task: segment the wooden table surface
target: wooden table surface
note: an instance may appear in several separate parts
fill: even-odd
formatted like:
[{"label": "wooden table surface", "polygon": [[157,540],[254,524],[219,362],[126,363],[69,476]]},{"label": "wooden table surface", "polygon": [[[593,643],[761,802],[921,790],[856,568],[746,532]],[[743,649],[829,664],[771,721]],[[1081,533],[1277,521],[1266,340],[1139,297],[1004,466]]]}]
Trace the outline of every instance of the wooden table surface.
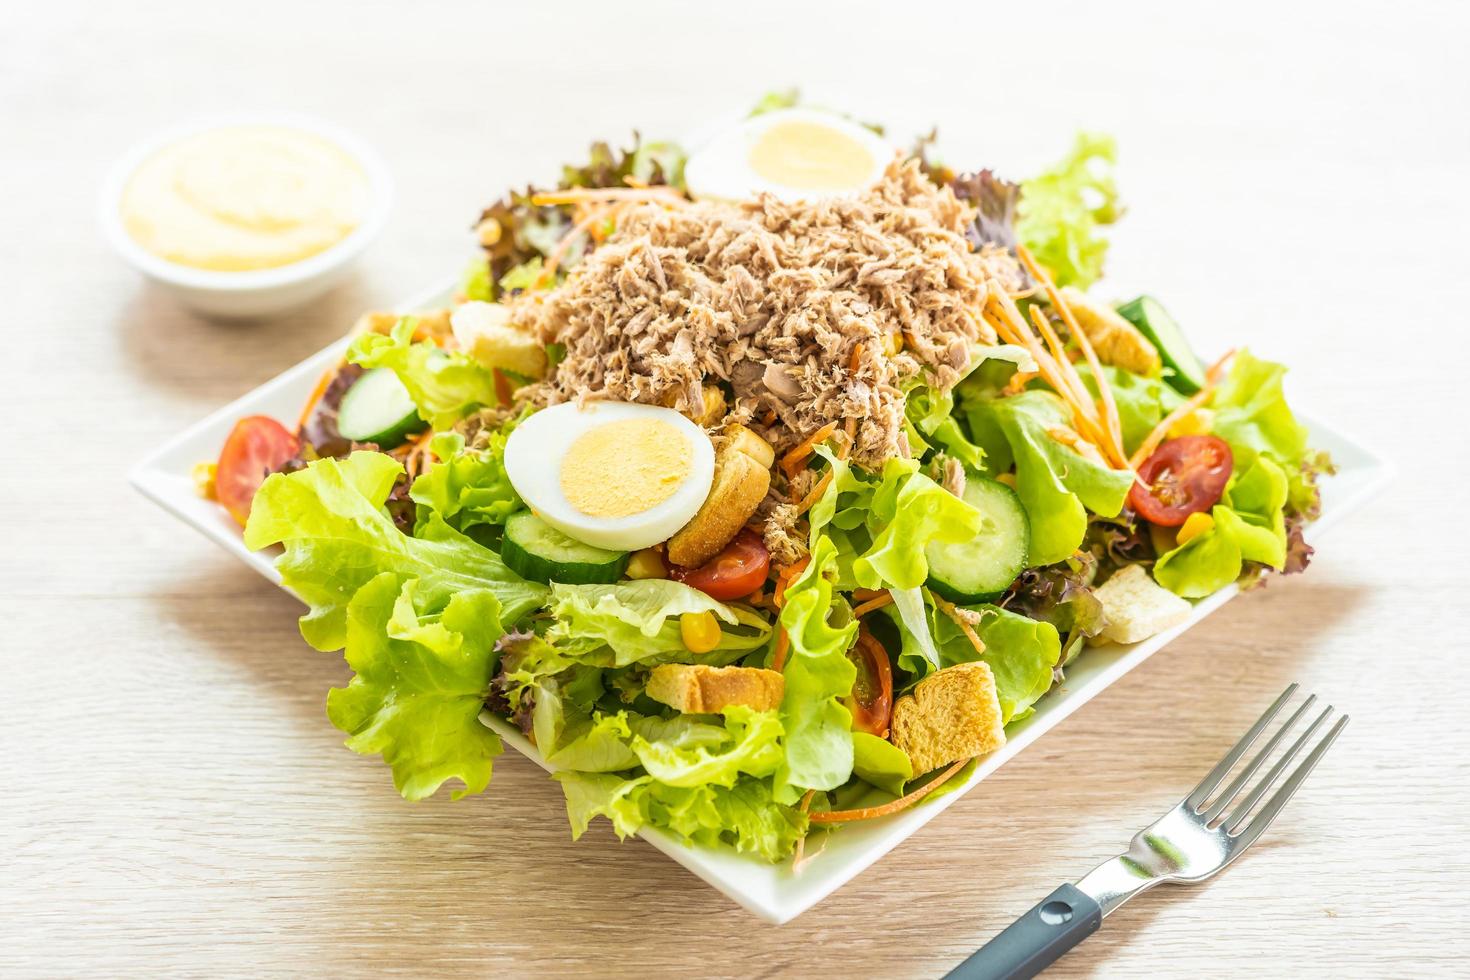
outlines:
[{"label": "wooden table surface", "polygon": [[[1247,858],[1203,888],[1162,888],[1131,902],[1052,976],[1417,976],[1465,971],[1468,667],[1465,392],[1470,81],[1459,5],[1232,5],[1224,8],[944,4],[803,6],[788,3],[501,6],[483,3],[80,4],[65,0],[12,15],[0,37],[0,278],[4,283],[0,397],[12,452],[0,475],[0,785],[0,975],[459,973],[552,976],[939,976],[1054,886],[1119,850],[1135,830],[1177,799],[1290,679],[1350,711],[1354,723],[1267,839]],[[387,304],[459,269],[477,209],[509,184],[547,175],[594,136],[676,133],[789,82],[865,117],[941,123],[951,161],[1024,173],[1063,151],[1078,125],[1117,133],[1130,215],[1115,233],[1112,276],[1162,296],[1207,352],[1238,342],[1291,364],[1294,400],[1397,461],[1398,482],[1324,541],[1310,573],[1233,602],[1084,708],[852,884],[785,928],[764,925],[639,841],[620,844],[604,826],[571,845],[557,787],[526,760],[505,756],[484,798],[402,803],[379,761],[352,755],[323,715],[324,692],[349,676],[339,657],[312,652],[297,636],[294,601],[129,490],[124,476],[144,451],[330,341],[366,306]],[[251,327],[203,322],[144,285],[98,238],[93,201],[102,172],[133,141],[186,117],[245,108],[304,110],[357,130],[387,156],[400,190],[390,225],[351,283],[296,315]]]}]

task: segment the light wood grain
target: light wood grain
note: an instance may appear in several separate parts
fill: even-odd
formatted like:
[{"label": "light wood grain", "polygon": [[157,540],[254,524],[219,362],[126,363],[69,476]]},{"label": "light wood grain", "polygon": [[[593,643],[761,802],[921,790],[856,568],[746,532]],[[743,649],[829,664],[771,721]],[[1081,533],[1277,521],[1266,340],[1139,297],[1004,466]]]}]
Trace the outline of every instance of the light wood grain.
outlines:
[{"label": "light wood grain", "polygon": [[[1156,890],[1127,906],[1053,976],[1415,976],[1463,973],[1467,751],[1465,371],[1470,87],[1459,4],[1154,6],[1103,5],[579,5],[259,3],[44,4],[13,12],[0,36],[0,317],[0,409],[10,425],[0,484],[0,886],[0,975],[460,973],[547,976],[938,976],[1057,884],[1120,849],[1134,830],[1180,796],[1288,680],[1297,679],[1354,715],[1344,738],[1258,850],[1204,888]],[[764,926],[639,841],[619,845],[604,828],[571,845],[556,788],[525,760],[505,757],[485,798],[402,803],[379,762],[349,754],[323,715],[324,690],[348,676],[338,658],[309,651],[296,635],[294,602],[133,494],[123,481],[133,460],[177,430],[327,343],[364,307],[405,296],[459,267],[478,207],[507,185],[549,173],[595,135],[677,132],[789,81],[867,117],[941,123],[952,160],[1024,172],[1060,152],[1078,124],[1117,133],[1131,214],[1116,236],[1112,275],[1160,294],[1208,351],[1239,341],[1292,364],[1296,401],[1387,451],[1402,468],[1394,488],[1325,541],[1310,574],[1232,603],[1091,703],[859,879],[788,927]],[[95,232],[92,195],[102,172],[133,140],[186,116],[249,107],[307,110],[357,130],[384,150],[400,185],[394,218],[354,281],[299,315],[250,328],[195,320],[114,261]]]}]

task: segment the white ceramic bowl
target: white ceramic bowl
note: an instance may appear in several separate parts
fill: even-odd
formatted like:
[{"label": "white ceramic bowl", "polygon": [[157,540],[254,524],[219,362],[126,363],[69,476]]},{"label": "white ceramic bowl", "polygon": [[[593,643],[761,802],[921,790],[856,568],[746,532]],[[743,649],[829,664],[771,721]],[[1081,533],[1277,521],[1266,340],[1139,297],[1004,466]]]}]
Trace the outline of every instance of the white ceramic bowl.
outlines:
[{"label": "white ceramic bowl", "polygon": [[[360,254],[381,231],[390,210],[393,195],[392,182],[384,161],[370,146],[352,134],[315,119],[291,115],[210,117],[163,132],[133,147],[115,164],[104,181],[99,199],[99,220],[105,237],[125,260],[188,306],[208,316],[232,319],[253,319],[281,313],[315,299],[342,279]],[[362,167],[368,182],[368,200],[359,225],[345,239],[323,252],[278,268],[240,271],[222,271],[193,268],[165,260],[147,251],[127,232],[122,219],[121,199],[126,185],[145,160],[168,145],[203,131],[243,125],[277,126],[310,132],[339,146]]]}]

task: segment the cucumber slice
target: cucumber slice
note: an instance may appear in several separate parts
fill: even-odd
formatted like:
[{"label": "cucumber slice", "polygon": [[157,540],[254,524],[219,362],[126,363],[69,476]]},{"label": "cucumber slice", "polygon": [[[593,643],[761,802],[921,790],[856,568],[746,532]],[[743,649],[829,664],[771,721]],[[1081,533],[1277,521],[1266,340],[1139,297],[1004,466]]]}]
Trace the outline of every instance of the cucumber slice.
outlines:
[{"label": "cucumber slice", "polygon": [[423,428],[425,423],[419,418],[415,403],[392,369],[380,367],[365,372],[347,391],[342,398],[337,419],[339,433],[345,438],[356,442],[373,443],[386,450],[401,444],[408,435]]},{"label": "cucumber slice", "polygon": [[552,527],[530,512],[520,512],[507,520],[500,554],[506,565],[526,579],[543,583],[557,582],[567,584],[614,583],[622,576],[630,557],[629,553],[609,550],[578,542]]},{"label": "cucumber slice", "polygon": [[931,544],[925,549],[930,572],[928,584],[933,591],[953,602],[968,603],[990,601],[1004,593],[1027,566],[1030,540],[1029,518],[1014,489],[997,481],[972,475],[967,478],[963,499],[986,517],[985,527],[974,539],[958,544]]},{"label": "cucumber slice", "polygon": [[1171,386],[1184,395],[1192,395],[1202,388],[1206,380],[1205,369],[1183,335],[1176,322],[1156,299],[1146,296],[1142,296],[1117,308],[1117,313],[1134,325],[1155,345],[1165,366],[1172,368],[1172,375],[1167,378]]}]

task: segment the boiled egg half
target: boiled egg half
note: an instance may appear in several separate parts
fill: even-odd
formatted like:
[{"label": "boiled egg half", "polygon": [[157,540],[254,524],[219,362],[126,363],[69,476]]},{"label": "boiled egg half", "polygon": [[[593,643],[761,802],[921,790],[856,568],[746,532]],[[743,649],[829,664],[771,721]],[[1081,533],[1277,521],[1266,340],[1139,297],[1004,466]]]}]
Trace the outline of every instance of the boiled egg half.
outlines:
[{"label": "boiled egg half", "polygon": [[838,115],[817,110],[796,108],[765,113],[746,120],[716,136],[691,155],[685,166],[685,181],[690,194],[698,199],[738,201],[765,191],[787,201],[856,194],[874,185],[896,153],[895,148],[869,129]]},{"label": "boiled egg half", "polygon": [[698,425],[674,410],[657,406],[618,402],[587,402],[584,406],[564,402],[531,415],[515,428],[507,441],[504,458],[507,474],[517,493],[543,521],[577,541],[612,550],[633,551],[665,541],[690,521],[708,496],[713,479],[715,454],[710,438]]}]

